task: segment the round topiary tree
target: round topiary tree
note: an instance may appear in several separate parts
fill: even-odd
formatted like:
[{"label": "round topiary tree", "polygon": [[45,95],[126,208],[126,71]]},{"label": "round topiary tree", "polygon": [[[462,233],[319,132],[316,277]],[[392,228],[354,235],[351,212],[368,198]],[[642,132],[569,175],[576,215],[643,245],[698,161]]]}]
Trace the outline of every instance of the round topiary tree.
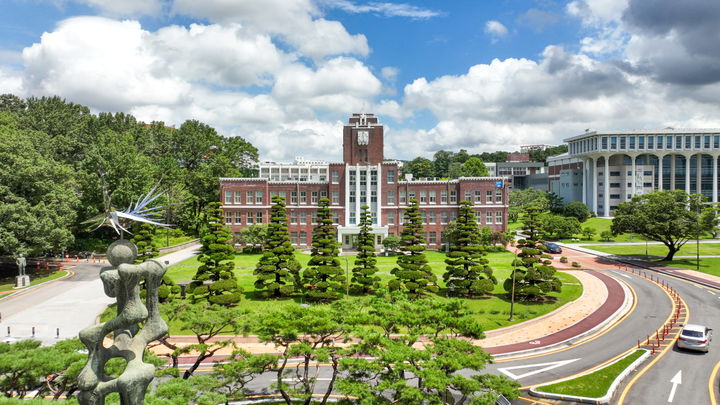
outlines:
[{"label": "round topiary tree", "polygon": [[242,297],[242,291],[233,272],[235,252],[233,247],[230,243],[232,239],[230,232],[223,222],[222,215],[221,203],[214,202],[209,204],[207,211],[207,229],[201,237],[201,246],[198,260],[201,264],[198,268],[193,280],[187,287],[187,292],[192,301],[206,300],[214,304],[227,305],[236,305]]},{"label": "round topiary tree", "polygon": [[136,227],[136,231],[130,241],[136,245],[138,252],[138,256],[134,263],[138,264],[144,262],[145,260],[154,258],[159,256],[159,251],[153,242],[153,237],[155,234],[155,227],[146,223],[141,223]]},{"label": "round topiary tree", "polygon": [[371,233],[372,227],[372,217],[367,206],[362,206],[360,216],[360,231],[358,235],[358,252],[352,272],[353,272],[350,289],[355,293],[367,294],[375,290],[379,287],[380,278],[374,274],[378,271],[374,244],[375,240],[375,236]]},{"label": "round topiary tree", "polygon": [[458,217],[456,221],[457,228],[454,240],[450,244],[450,248],[445,261],[447,265],[443,278],[448,288],[452,288],[457,295],[473,296],[488,294],[492,292],[497,282],[492,270],[488,265],[489,262],[485,256],[484,248],[481,243],[481,234],[476,222],[472,201],[461,201]]},{"label": "round topiary tree", "polygon": [[[545,249],[541,242],[529,238],[517,240],[516,246],[518,250],[517,257],[513,262],[514,270],[515,287],[514,292],[516,297],[521,297],[527,299],[539,299],[551,292],[557,292],[561,291],[562,283],[555,275],[556,270],[551,264],[552,262],[542,257]],[[503,284],[504,288],[510,294],[513,288],[513,273]]]},{"label": "round topiary tree", "polygon": [[396,277],[388,283],[390,290],[403,290],[410,296],[419,296],[429,292],[437,292],[439,289],[436,283],[437,278],[432,272],[424,253],[425,247],[424,229],[417,199],[410,199],[410,205],[406,211],[405,220],[401,234],[402,244],[401,251],[404,253],[397,257],[397,267],[392,269],[391,273]]},{"label": "round topiary tree", "polygon": [[303,275],[303,281],[307,299],[313,301],[330,301],[340,298],[343,286],[346,280],[340,265],[340,261],[337,258],[339,251],[335,227],[327,198],[321,198],[319,202],[319,208],[317,212],[318,225],[314,228],[311,253],[311,258]]},{"label": "round topiary tree", "polygon": [[301,290],[302,286],[300,276],[301,267],[295,258],[287,226],[288,222],[284,199],[279,196],[274,196],[271,211],[271,216],[266,239],[263,248],[264,252],[259,260],[253,273],[257,278],[254,285],[261,295],[277,297],[285,296]]}]

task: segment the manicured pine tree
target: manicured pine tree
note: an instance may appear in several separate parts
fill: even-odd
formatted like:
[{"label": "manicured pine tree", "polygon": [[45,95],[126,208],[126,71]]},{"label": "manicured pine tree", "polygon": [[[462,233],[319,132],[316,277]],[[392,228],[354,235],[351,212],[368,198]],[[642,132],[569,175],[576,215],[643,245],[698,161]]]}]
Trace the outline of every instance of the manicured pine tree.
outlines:
[{"label": "manicured pine tree", "polygon": [[193,301],[206,300],[211,303],[230,306],[238,303],[242,296],[242,291],[233,272],[235,252],[231,243],[232,237],[222,218],[223,213],[220,202],[209,203],[206,214],[207,222],[207,228],[201,237],[201,246],[198,260],[201,264],[187,289],[188,294]]},{"label": "manicured pine tree", "polygon": [[318,203],[317,218],[318,224],[313,230],[311,257],[303,274],[303,281],[307,299],[313,301],[330,301],[340,298],[346,280],[338,258],[339,249],[337,239],[337,235],[329,205],[330,201],[326,198],[321,198]]},{"label": "manicured pine tree", "polygon": [[135,244],[137,248],[138,254],[136,261],[136,263],[141,263],[148,259],[151,259],[159,255],[159,250],[153,243],[153,237],[155,233],[155,227],[146,223],[142,223],[137,226],[135,234],[131,239],[131,242]]},{"label": "manicured pine tree", "polygon": [[401,234],[402,244],[401,251],[404,253],[397,257],[397,266],[391,272],[396,278],[389,283],[390,290],[403,290],[411,296],[418,296],[430,292],[437,292],[439,289],[436,283],[437,278],[432,272],[424,253],[425,247],[424,229],[417,199],[411,199],[405,214],[405,221]]},{"label": "manicured pine tree", "polygon": [[351,289],[357,293],[366,294],[375,290],[379,287],[380,278],[374,274],[379,270],[376,266],[376,258],[374,242],[376,237],[371,233],[372,217],[368,206],[362,206],[360,216],[360,231],[358,235],[358,252],[355,262],[355,266],[352,270],[353,272]]},{"label": "manicured pine tree", "polygon": [[[531,299],[538,299],[551,292],[557,292],[561,291],[562,283],[555,275],[556,270],[552,265],[551,261],[544,257],[543,253],[546,249],[542,242],[531,238],[517,240],[516,247],[518,249],[517,258],[513,261],[515,281],[515,297]],[[510,277],[504,281],[504,289],[510,294],[512,293],[513,281],[513,274],[511,273]],[[537,233],[542,232],[539,229]]]},{"label": "manicured pine tree", "polygon": [[492,292],[497,281],[492,270],[488,265],[489,261],[486,259],[484,248],[481,243],[481,234],[476,222],[472,201],[461,201],[457,221],[457,234],[455,240],[450,244],[450,248],[445,261],[447,265],[443,278],[447,286],[452,285],[456,294],[470,296],[488,294]]},{"label": "manicured pine tree", "polygon": [[268,225],[267,238],[263,247],[264,252],[260,259],[253,273],[257,278],[254,285],[256,289],[261,291],[261,295],[277,297],[285,296],[301,290],[300,265],[296,260],[288,231],[288,221],[284,198],[275,195],[272,200],[271,217]]}]

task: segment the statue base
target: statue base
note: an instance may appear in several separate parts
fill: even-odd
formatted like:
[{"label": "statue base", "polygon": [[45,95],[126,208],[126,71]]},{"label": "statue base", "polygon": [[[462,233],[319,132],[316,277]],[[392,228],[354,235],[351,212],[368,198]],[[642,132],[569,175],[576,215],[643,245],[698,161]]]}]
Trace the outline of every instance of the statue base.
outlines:
[{"label": "statue base", "polygon": [[20,276],[16,276],[16,283],[15,288],[21,288],[28,287],[30,284],[30,279],[29,275],[24,275]]}]

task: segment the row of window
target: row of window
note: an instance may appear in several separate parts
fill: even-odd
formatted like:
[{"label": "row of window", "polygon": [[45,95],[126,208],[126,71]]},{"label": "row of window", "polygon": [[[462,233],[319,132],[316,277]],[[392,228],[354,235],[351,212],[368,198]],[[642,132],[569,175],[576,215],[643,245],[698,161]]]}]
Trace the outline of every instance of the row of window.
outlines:
[{"label": "row of window", "polygon": [[[417,192],[412,190],[399,190],[399,204],[406,204],[409,200],[414,199],[419,196],[418,201],[420,205],[431,204],[438,204],[436,191],[421,191]],[[485,204],[503,204],[503,190],[486,190],[484,194],[485,198]],[[457,204],[457,191],[453,190],[441,190],[439,204],[448,204]],[[464,193],[465,200],[477,203],[483,203],[483,192],[479,190],[472,191],[467,189]],[[395,191],[387,191],[387,202],[390,206],[395,204]]]},{"label": "row of window", "polygon": [[[245,223],[248,225],[259,224],[263,223],[263,211],[251,212],[245,212]],[[243,212],[225,212],[225,223],[228,225],[234,224],[237,225],[242,225],[243,221]]]},{"label": "row of window", "polygon": [[[245,224],[250,225],[263,223],[263,211],[251,212],[228,212],[225,212],[225,221],[227,225],[243,225],[243,216],[245,216]],[[422,224],[429,224],[445,224],[457,218],[457,212],[453,211],[447,212],[445,211],[438,213],[434,211],[421,211]],[[487,211],[485,214],[485,220],[483,223],[482,212],[476,211],[476,223],[481,224],[490,225],[503,223],[503,211]],[[304,225],[308,224],[308,212],[304,211],[290,211],[289,219],[289,223],[295,225]],[[396,218],[395,212],[387,212],[387,225],[396,225],[403,224],[405,220],[405,212],[400,212],[398,217]],[[310,213],[310,223],[315,226],[318,223],[317,212]],[[339,224],[339,212],[332,212],[333,224]],[[355,224],[354,212],[350,212],[349,223]],[[377,223],[376,213],[373,212],[373,223]]]},{"label": "row of window", "polygon": [[599,150],[663,150],[676,149],[680,150],[703,149],[720,149],[720,135],[650,135],[646,136],[605,136],[585,139],[577,141],[571,142],[569,146],[571,154],[575,154],[589,152]]},{"label": "row of window", "polygon": [[[437,191],[411,191],[399,190],[399,204],[407,204],[408,200],[419,198],[419,204],[423,205],[430,204],[438,204]],[[503,190],[486,190],[484,194],[484,204],[503,204]],[[224,191],[224,204],[243,205],[243,191]],[[440,190],[439,204],[457,204],[457,190]],[[291,191],[289,203],[293,205],[299,204],[304,205],[308,204],[308,191]],[[246,191],[245,205],[263,204],[263,191]],[[479,190],[472,191],[466,190],[463,195],[465,200],[483,204],[483,192]],[[310,204],[317,205],[320,198],[328,198],[327,191],[310,191]],[[331,205],[340,205],[340,191],[331,191]],[[387,191],[387,204],[396,205],[396,195],[394,190]],[[362,205],[368,203],[368,198],[366,190],[360,190],[359,201]],[[277,195],[287,200],[287,191],[273,191],[269,193],[271,198]],[[355,190],[349,190],[349,203],[355,203],[357,198]],[[377,190],[371,190],[370,202],[377,203]]]},{"label": "row of window", "polygon": [[[359,170],[359,177],[360,185],[362,186],[366,185],[368,173],[369,172],[370,179],[371,185],[376,185],[378,176],[377,170],[371,170]],[[396,178],[395,170],[387,170],[387,183],[394,183]],[[339,172],[336,170],[331,170],[331,182],[334,184],[339,184]],[[349,182],[351,186],[354,186],[357,180],[356,173],[355,171],[350,171],[349,176]]]},{"label": "row of window", "polygon": [[[243,192],[239,191],[224,191],[224,204],[230,204],[243,205]],[[263,191],[246,191],[244,204],[247,205],[263,204]],[[308,204],[308,192],[304,191],[290,191],[290,204]],[[309,193],[310,199],[310,204],[317,205],[320,198],[328,198],[327,191],[312,191]],[[280,196],[287,202],[287,191],[270,191],[270,202],[273,196]],[[332,194],[332,204],[339,204],[339,192],[335,190]]]}]

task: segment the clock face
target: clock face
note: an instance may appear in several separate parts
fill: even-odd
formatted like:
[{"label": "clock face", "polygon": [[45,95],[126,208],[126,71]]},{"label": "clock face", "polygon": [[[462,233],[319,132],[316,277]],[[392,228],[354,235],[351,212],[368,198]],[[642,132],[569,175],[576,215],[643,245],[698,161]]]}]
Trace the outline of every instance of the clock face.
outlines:
[{"label": "clock face", "polygon": [[368,145],[369,141],[369,132],[367,131],[358,131],[357,141],[358,145]]}]

